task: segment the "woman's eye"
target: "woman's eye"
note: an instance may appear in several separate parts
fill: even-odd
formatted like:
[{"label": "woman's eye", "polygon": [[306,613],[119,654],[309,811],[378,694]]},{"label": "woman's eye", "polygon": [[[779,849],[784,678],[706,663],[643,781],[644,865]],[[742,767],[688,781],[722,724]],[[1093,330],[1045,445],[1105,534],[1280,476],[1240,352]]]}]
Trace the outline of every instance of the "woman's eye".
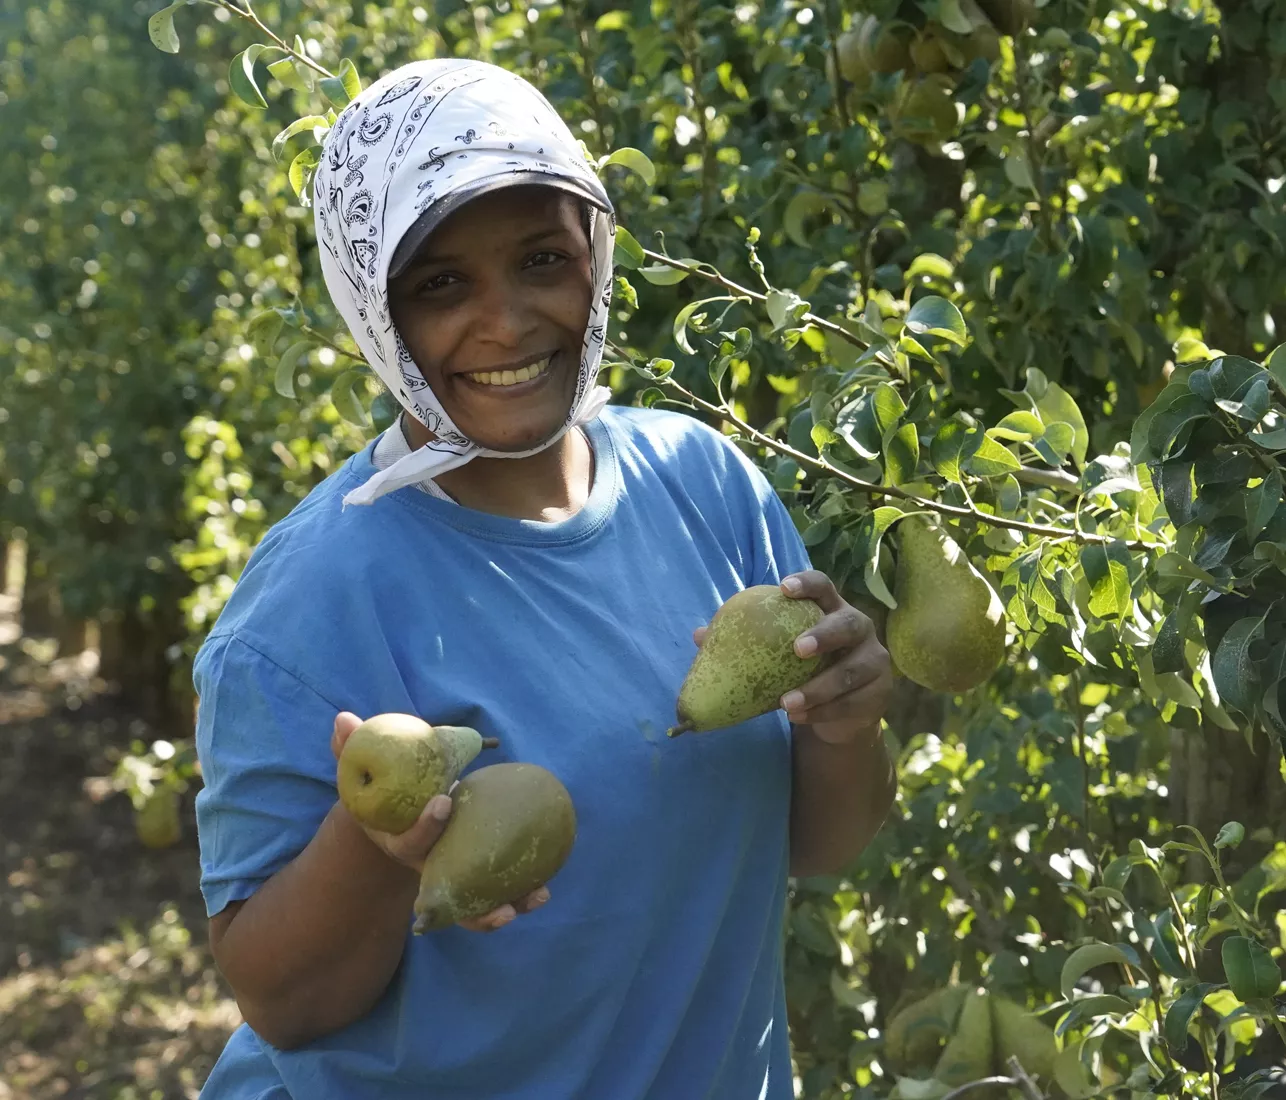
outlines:
[{"label": "woman's eye", "polygon": [[542,251],[533,255],[528,262],[528,266],[548,266],[561,260],[562,258],[561,254],[550,251]]},{"label": "woman's eye", "polygon": [[418,287],[418,292],[430,292],[446,288],[453,284],[454,276],[447,274],[439,274],[425,279]]}]

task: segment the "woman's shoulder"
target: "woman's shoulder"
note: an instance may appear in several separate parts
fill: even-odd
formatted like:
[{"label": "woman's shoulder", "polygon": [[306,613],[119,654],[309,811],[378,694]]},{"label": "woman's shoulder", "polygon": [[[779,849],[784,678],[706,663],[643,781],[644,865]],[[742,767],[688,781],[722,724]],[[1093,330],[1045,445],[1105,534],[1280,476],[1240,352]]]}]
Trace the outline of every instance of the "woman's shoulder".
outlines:
[{"label": "woman's shoulder", "polygon": [[603,414],[610,416],[617,436],[634,457],[663,475],[668,471],[682,471],[686,479],[700,475],[702,470],[726,489],[729,478],[755,487],[762,475],[734,441],[716,428],[692,415],[680,411],[619,406],[611,406]]}]

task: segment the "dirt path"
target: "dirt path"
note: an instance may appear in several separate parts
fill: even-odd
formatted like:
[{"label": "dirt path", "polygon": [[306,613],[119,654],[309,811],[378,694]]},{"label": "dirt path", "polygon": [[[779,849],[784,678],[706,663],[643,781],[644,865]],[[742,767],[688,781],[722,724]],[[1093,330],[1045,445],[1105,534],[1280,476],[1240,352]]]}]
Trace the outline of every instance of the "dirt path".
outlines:
[{"label": "dirt path", "polygon": [[183,799],[183,839],[165,851],[148,850],[135,837],[130,799],[114,791],[109,778],[134,739],[146,744],[165,735],[122,712],[95,678],[96,653],[54,661],[51,642],[18,636],[11,599],[0,598],[0,672],[0,1100],[166,1100],[195,1097],[239,1015],[210,958],[198,885],[198,863],[191,791]]}]

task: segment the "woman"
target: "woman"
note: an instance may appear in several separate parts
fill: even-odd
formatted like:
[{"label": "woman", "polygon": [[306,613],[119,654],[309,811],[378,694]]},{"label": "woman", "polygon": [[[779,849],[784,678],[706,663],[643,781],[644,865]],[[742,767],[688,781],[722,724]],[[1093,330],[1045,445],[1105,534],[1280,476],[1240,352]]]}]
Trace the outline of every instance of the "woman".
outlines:
[{"label": "woman", "polygon": [[[198,658],[201,873],[215,956],[245,1015],[204,1089],[211,1100],[466,1098],[791,1098],[780,942],[788,875],[836,870],[857,855],[878,828],[894,796],[891,769],[878,732],[890,682],[887,658],[870,626],[810,564],[787,514],[759,472],[720,434],[681,414],[609,407],[595,383],[608,317],[614,220],[611,204],[569,131],[534,87],[492,65],[452,60],[414,63],[382,78],[345,109],[328,137],[315,184],[315,220],[328,290],[366,357],[405,408],[401,421],[315,489],[259,546]],[[451,813],[442,795],[399,837],[363,830],[335,800],[335,755],[361,718],[392,710],[474,728],[502,742],[486,759],[534,761],[560,777],[575,802],[580,830],[571,857],[548,887],[473,922],[420,936],[409,934],[419,866]],[[835,663],[777,711],[729,730],[666,739],[679,687],[710,616],[733,592],[760,582],[818,601],[828,614],[796,647],[835,654]]]}]

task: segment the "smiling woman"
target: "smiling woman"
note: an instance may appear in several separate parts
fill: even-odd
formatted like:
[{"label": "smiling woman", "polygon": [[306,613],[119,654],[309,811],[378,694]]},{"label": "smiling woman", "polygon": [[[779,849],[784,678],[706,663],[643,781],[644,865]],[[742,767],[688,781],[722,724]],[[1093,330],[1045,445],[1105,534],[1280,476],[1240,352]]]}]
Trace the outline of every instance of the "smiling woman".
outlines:
[{"label": "smiling woman", "polygon": [[[787,1100],[793,1096],[780,941],[788,873],[831,870],[855,856],[878,828],[892,800],[892,771],[877,731],[890,684],[887,658],[866,621],[810,563],[790,518],[762,475],[728,439],[684,414],[612,407],[596,382],[610,303],[613,208],[567,127],[535,88],[494,66],[462,61],[416,62],[377,81],[345,110],[328,136],[317,178],[315,215],[326,285],[357,343],[404,410],[399,421],[327,479],[261,542],[196,661],[202,876],[215,954],[248,1023],[231,1040],[203,1093],[214,1100],[552,1098]],[[360,825],[336,797],[336,758],[362,718],[395,711],[499,739],[489,758],[540,765],[568,790],[579,826],[570,856],[551,882],[482,916],[416,937],[411,921],[420,868],[453,815],[452,797],[433,797],[412,826],[395,836]],[[678,692],[706,624],[729,596],[761,583],[818,603],[826,614],[795,642],[798,654],[827,654],[826,669],[774,711],[721,731],[668,740]]]}]

